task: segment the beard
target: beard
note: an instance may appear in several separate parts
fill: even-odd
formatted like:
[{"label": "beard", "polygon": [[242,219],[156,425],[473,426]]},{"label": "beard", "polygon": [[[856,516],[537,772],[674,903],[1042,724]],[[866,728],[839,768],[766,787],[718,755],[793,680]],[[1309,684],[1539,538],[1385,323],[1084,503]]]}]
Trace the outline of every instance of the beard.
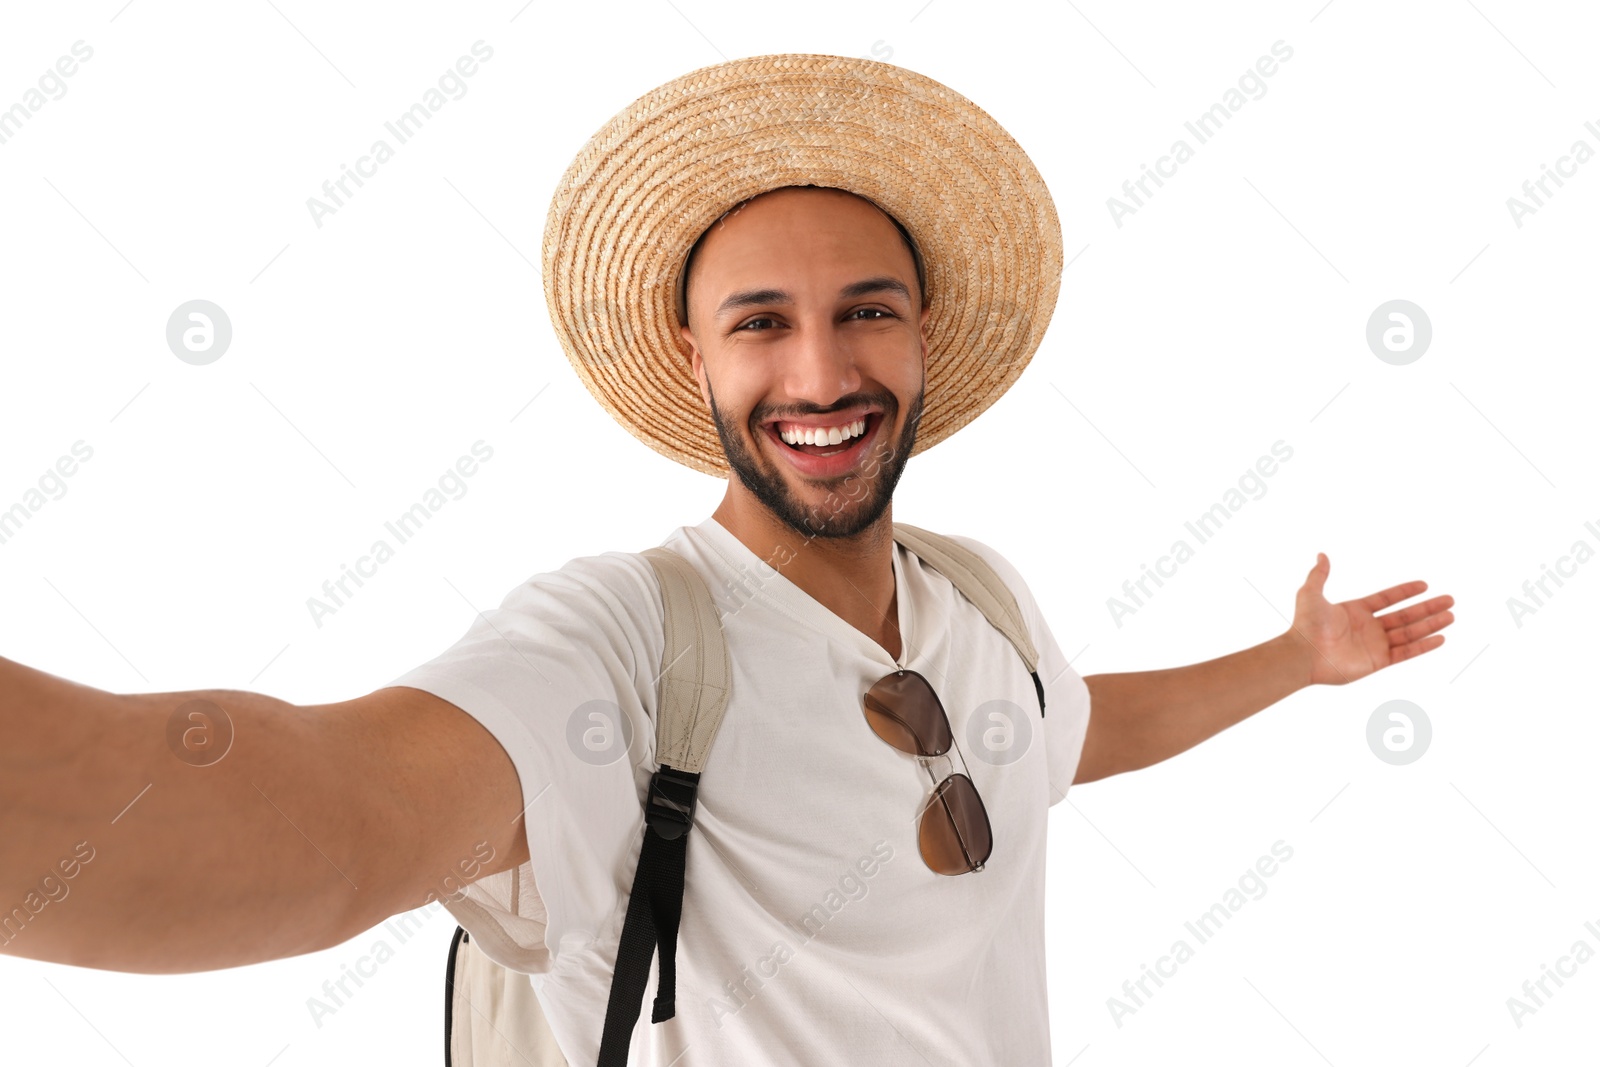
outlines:
[{"label": "beard", "polygon": [[[713,420],[729,465],[742,484],[782,523],[804,537],[854,538],[882,518],[911,453],[924,406],[925,377],[897,442],[887,445],[879,439],[856,469],[833,479],[811,482],[830,487],[829,502],[823,506],[806,505],[796,497],[780,469],[762,466],[757,453],[747,447],[743,436],[720,412],[708,380]],[[847,397],[835,407],[841,409],[863,401],[881,401],[880,431],[899,407],[894,397],[886,395],[882,397]],[[822,411],[807,414],[827,414]]]}]

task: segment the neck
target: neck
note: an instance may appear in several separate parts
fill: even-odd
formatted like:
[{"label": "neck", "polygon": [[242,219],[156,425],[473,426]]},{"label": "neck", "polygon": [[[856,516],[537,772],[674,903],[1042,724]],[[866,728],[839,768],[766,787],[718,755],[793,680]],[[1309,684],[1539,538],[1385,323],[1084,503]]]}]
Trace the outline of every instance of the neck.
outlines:
[{"label": "neck", "polygon": [[712,517],[758,557],[830,611],[876,641],[893,658],[899,660],[901,649],[893,565],[892,503],[876,521],[856,535],[842,538],[801,533],[781,521],[732,478],[727,492]]}]

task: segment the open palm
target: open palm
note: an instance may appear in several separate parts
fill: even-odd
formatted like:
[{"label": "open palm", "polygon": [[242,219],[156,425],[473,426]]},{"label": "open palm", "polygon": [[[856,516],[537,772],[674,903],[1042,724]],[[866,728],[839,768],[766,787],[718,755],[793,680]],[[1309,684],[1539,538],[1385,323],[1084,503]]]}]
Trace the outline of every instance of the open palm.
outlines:
[{"label": "open palm", "polygon": [[1402,583],[1358,599],[1332,603],[1322,593],[1331,568],[1327,555],[1321,553],[1297,595],[1292,629],[1312,647],[1311,684],[1345,684],[1383,668],[1430,651],[1444,644],[1444,637],[1436,632],[1453,623],[1453,598],[1445,594],[1380,616],[1377,612],[1427,590],[1427,583],[1419,580]]}]

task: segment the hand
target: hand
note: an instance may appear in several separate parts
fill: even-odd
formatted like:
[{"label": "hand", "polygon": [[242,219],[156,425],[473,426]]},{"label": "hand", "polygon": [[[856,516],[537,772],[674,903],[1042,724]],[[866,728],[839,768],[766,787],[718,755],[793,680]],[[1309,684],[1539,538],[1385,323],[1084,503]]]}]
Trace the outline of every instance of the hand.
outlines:
[{"label": "hand", "polygon": [[1318,560],[1296,597],[1295,613],[1290,632],[1309,653],[1309,684],[1345,684],[1401,661],[1424,654],[1444,644],[1444,636],[1434,633],[1454,622],[1454,614],[1447,609],[1455,602],[1451,596],[1444,595],[1380,616],[1375,612],[1425,591],[1428,585],[1421,580],[1402,583],[1360,599],[1331,603],[1322,593],[1331,567],[1327,555],[1318,552]]}]

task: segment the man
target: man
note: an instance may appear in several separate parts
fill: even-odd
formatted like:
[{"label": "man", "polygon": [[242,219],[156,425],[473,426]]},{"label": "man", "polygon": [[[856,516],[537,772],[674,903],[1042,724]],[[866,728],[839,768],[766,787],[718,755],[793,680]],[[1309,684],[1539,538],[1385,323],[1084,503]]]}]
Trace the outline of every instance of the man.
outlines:
[{"label": "man", "polygon": [[[974,418],[1016,378],[1042,336],[1060,277],[1059,231],[1041,181],[991,118],[927,78],[871,61],[781,56],[737,61],[681,78],[625,110],[585,148],[559,187],[546,231],[545,286],[557,331],[587,386],[641,440],[701,470],[727,464],[728,490],[713,516],[665,540],[707,580],[732,660],[731,700],[699,793],[679,938],[676,1016],[640,1029],[632,1063],[1048,1063],[1043,939],[1045,813],[1070,787],[1165,760],[1310,683],[1342,684],[1440,646],[1450,597],[1376,614],[1426,588],[1414,581],[1336,605],[1322,595],[1330,564],[1319,554],[1285,632],[1243,652],[1183,668],[1080,678],[1068,664],[1020,574],[993,548],[960,537],[1012,590],[1039,654],[1036,682],[986,616],[893,536],[891,494],[910,456]],[[31,958],[154,974],[234,966],[323,949],[441,895],[474,936],[529,974],[569,1062],[593,1062],[639,847],[640,803],[654,763],[655,682],[662,656],[661,593],[640,554],[608,551],[531,578],[442,655],[365,698],[307,708],[236,691],[113,696],[0,660],[0,726],[6,737],[0,786],[0,905],[27,898],[42,877],[73,877],[75,905],[11,922],[0,950]],[[862,694],[915,672],[949,717],[956,756],[935,775],[873,736]],[[993,825],[992,852],[962,869],[937,869],[917,831],[933,778],[964,769]],[[201,768],[174,758],[170,732],[200,700],[224,712],[235,733],[227,756]],[[973,764],[964,741],[983,714],[1039,731],[1013,758]],[[978,154],[962,180],[937,188],[915,169],[950,165],[952,145]],[[1003,280],[1011,287],[1005,324],[962,312]],[[464,900],[463,880],[521,873],[511,895]],[[873,126],[910,137],[893,160],[870,153]],[[599,278],[619,280],[635,301],[589,300]],[[876,189],[877,200],[807,176]],[[716,116],[692,127],[678,119],[710,106]],[[718,199],[704,200],[707,167],[718,174]],[[971,232],[999,234],[992,249],[971,244]]]}]

